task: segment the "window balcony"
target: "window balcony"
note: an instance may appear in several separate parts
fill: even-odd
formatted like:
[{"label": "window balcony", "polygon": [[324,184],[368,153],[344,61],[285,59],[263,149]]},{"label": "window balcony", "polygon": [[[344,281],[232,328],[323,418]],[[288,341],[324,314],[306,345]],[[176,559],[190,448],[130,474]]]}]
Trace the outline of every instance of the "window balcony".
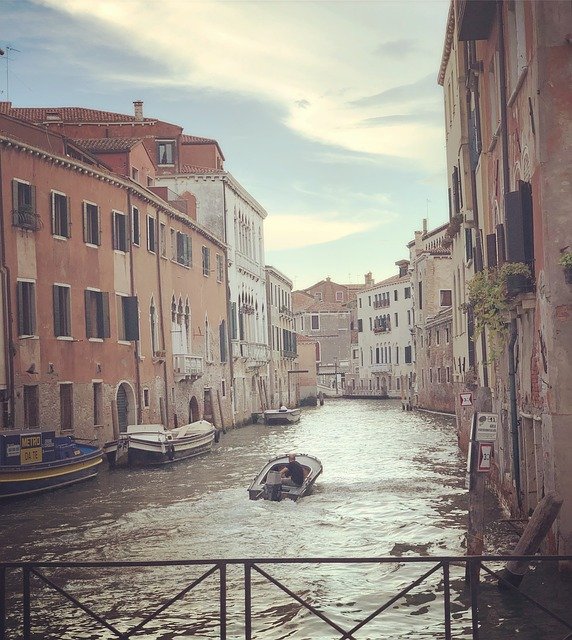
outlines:
[{"label": "window balcony", "polygon": [[42,222],[40,217],[31,205],[23,205],[12,211],[12,216],[13,226],[32,231],[36,231],[42,228]]},{"label": "window balcony", "polygon": [[265,365],[269,362],[269,349],[268,345],[261,343],[252,343],[244,341],[234,340],[232,342],[232,354],[234,359],[242,359],[246,361],[246,366],[250,368],[254,368]]},{"label": "window balcony", "polygon": [[375,363],[371,364],[371,372],[374,373],[391,373],[392,371],[392,364],[390,363]]},{"label": "window balcony", "polygon": [[376,301],[374,300],[373,304],[373,308],[376,309],[382,308],[386,308],[390,306],[390,300],[380,300]]},{"label": "window balcony", "polygon": [[288,350],[281,350],[281,357],[284,358],[290,359],[294,359],[298,356],[296,351]]},{"label": "window balcony", "polygon": [[292,310],[286,306],[282,305],[280,308],[280,315],[284,315],[288,317],[293,317],[293,315],[294,315]]},{"label": "window balcony", "polygon": [[203,358],[198,356],[193,356],[186,354],[174,354],[173,357],[175,380],[179,381],[183,379],[199,379],[204,373],[204,367]]},{"label": "window balcony", "polygon": [[375,334],[386,333],[387,333],[391,331],[391,326],[374,326],[373,331]]}]

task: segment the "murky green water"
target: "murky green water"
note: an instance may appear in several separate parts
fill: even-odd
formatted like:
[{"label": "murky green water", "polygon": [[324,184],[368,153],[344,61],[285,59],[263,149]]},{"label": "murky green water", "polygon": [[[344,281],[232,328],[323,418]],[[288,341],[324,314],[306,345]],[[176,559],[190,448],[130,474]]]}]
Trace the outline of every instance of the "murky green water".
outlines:
[{"label": "murky green water", "polygon": [[[464,481],[465,462],[457,449],[453,419],[431,415],[402,412],[398,402],[331,400],[320,408],[305,410],[300,424],[286,427],[255,425],[228,432],[210,455],[161,469],[102,470],[97,480],[49,494],[2,505],[3,560],[183,560],[188,559],[301,558],[462,555],[467,503]],[[263,569],[347,631],[429,569],[430,565],[395,564],[327,565],[271,565]],[[46,572],[81,601],[124,632],[200,576],[207,567],[143,568],[133,569],[64,570]],[[363,640],[444,638],[442,572],[437,572],[352,636]],[[260,575],[253,574],[253,637],[260,640],[281,639],[325,640],[342,635]],[[312,494],[297,503],[249,501],[246,489],[258,469],[268,458],[293,450],[318,456],[325,468]],[[181,638],[218,638],[218,579],[214,574],[133,637],[154,640]],[[35,582],[33,597],[34,638],[103,639],[116,637]],[[545,620],[524,621],[523,609],[489,586],[483,600],[484,638],[547,638]],[[242,566],[229,567],[227,638],[244,638],[244,574]],[[453,638],[469,638],[470,622],[461,568],[453,569]],[[487,551],[501,551],[507,540],[495,528]],[[11,600],[11,625],[16,628],[20,613],[15,599]],[[18,629],[10,630],[8,639],[21,637]]]}]

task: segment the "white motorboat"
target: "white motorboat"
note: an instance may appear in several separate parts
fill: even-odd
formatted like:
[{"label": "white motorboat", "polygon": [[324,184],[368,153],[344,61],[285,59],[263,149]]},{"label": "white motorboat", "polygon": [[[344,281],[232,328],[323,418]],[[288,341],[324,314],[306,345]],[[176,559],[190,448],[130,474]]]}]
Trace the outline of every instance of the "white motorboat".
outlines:
[{"label": "white motorboat", "polygon": [[138,466],[166,464],[196,456],[210,451],[214,442],[216,430],[210,422],[203,420],[199,421],[168,430],[162,424],[148,424],[128,425],[126,432],[120,434],[117,440],[106,443],[103,448],[111,466]]},{"label": "white motorboat", "polygon": [[274,411],[273,409],[264,411],[264,420],[267,425],[282,424],[293,424],[299,422],[301,415],[301,408],[296,408],[290,409],[284,406]]}]

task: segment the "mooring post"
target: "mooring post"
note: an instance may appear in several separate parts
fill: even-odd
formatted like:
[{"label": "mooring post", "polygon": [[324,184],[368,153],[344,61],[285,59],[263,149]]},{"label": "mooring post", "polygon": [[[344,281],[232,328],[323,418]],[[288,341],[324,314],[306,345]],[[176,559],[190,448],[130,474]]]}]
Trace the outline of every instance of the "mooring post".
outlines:
[{"label": "mooring post", "polygon": [[[514,556],[535,555],[551,527],[558,514],[563,503],[563,499],[554,492],[549,492],[537,505],[526,527],[513,552]],[[501,575],[509,583],[518,587],[522,581],[529,566],[529,561],[510,560]],[[500,579],[498,583],[499,588],[510,588]]]}]

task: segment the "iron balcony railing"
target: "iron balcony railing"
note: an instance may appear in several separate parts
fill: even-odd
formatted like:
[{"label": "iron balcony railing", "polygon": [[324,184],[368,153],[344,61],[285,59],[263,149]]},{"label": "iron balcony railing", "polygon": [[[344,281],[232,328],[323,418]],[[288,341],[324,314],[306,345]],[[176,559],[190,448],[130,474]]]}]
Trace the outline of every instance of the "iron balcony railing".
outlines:
[{"label": "iron balcony railing", "polygon": [[[529,614],[541,611],[549,622],[560,630],[548,632],[542,638],[560,640],[572,639],[572,619],[569,606],[564,602],[564,613],[552,610],[506,580],[502,574],[490,567],[490,563],[521,561],[530,564],[572,562],[572,556],[512,556],[371,557],[365,558],[282,558],[105,562],[0,562],[0,640],[16,637],[26,640],[51,637],[50,620],[55,625],[59,611],[46,607],[40,630],[36,607],[50,590],[61,597],[61,602],[76,608],[91,624],[106,630],[106,637],[126,639],[141,636],[151,622],[158,623],[169,608],[212,576],[215,580],[216,595],[207,601],[218,610],[218,639],[227,640],[230,622],[236,630],[236,621],[230,613],[231,608],[236,618],[239,609],[228,607],[229,589],[236,588],[244,604],[241,637],[250,640],[256,637],[259,628],[269,629],[268,611],[263,616],[257,615],[253,587],[259,589],[261,582],[273,585],[306,612],[319,619],[342,640],[357,640],[357,633],[363,629],[367,634],[369,624],[402,600],[413,600],[414,589],[424,583],[433,592],[432,603],[440,608],[442,623],[435,636],[447,640],[458,636],[456,625],[462,625],[463,637],[467,637],[467,620],[470,625],[470,637],[474,640],[490,638],[486,625],[487,606],[481,609],[482,583],[490,592],[490,577],[521,600],[517,606],[522,617],[524,602],[530,607]],[[141,614],[128,630],[119,630],[116,625],[75,596],[65,582],[75,583],[78,577],[70,572],[84,570],[97,578],[97,569],[114,569],[120,572],[136,567],[175,569],[180,577],[182,567],[199,567],[200,575],[191,580],[179,579],[177,593],[156,604],[154,610]],[[298,593],[286,585],[284,578],[277,577],[284,565],[309,565],[316,574],[319,566],[330,565],[390,565],[417,565],[419,574],[400,581],[400,588],[389,596],[376,592],[367,594],[373,610],[358,621],[342,624],[333,620],[315,597],[310,597],[306,588],[312,577],[310,571],[304,572],[304,587]],[[459,613],[458,586],[460,570],[468,578],[467,617],[464,621],[452,615],[452,603]],[[242,568],[242,588],[228,578],[227,572],[230,567]],[[192,615],[190,611],[176,617],[183,634],[187,633]],[[115,583],[117,590],[115,607],[124,602],[125,594]],[[169,632],[173,633],[173,621],[169,620]],[[302,567],[293,573],[301,574]],[[454,568],[456,577],[450,574]]]}]

